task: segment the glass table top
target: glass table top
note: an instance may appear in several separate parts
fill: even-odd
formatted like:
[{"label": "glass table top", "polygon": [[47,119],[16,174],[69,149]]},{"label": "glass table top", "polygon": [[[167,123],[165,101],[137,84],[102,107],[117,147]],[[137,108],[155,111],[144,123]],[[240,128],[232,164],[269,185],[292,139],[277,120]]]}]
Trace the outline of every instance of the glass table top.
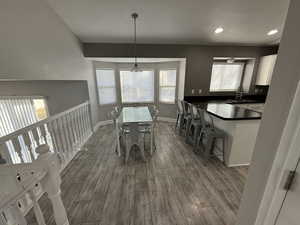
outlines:
[{"label": "glass table top", "polygon": [[122,123],[142,123],[142,122],[146,123],[150,123],[153,121],[152,118],[151,114],[148,108],[149,107],[142,106],[144,107],[123,107],[122,110],[121,114],[119,116],[118,121]]}]

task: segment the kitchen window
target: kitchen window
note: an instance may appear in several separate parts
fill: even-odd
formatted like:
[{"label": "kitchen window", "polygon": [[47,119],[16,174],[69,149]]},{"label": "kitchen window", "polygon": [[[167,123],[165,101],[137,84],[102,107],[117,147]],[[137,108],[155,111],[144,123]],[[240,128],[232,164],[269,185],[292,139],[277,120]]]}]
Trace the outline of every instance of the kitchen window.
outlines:
[{"label": "kitchen window", "polygon": [[99,104],[102,105],[111,104],[115,104],[116,102],[116,95],[115,76],[115,71],[112,69],[104,69],[98,70],[97,68],[96,72],[97,84],[99,99]]},{"label": "kitchen window", "polygon": [[125,70],[121,70],[120,73],[120,77],[121,95],[122,103],[143,103],[154,102],[154,71],[152,70],[146,70],[139,72],[134,72]]},{"label": "kitchen window", "polygon": [[174,69],[170,70],[160,70],[159,75],[159,101],[163,103],[175,103],[176,87],[176,70]]},{"label": "kitchen window", "polygon": [[239,88],[241,83],[244,65],[244,63],[234,63],[218,62],[214,62],[212,68],[212,72],[210,86],[210,91],[213,92],[237,91]]}]

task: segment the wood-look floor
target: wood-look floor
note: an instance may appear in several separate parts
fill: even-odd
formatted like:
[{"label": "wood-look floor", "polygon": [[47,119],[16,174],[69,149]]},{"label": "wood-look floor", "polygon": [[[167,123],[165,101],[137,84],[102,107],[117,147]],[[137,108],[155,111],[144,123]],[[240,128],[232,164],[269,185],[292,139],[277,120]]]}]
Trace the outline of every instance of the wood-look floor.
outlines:
[{"label": "wood-look floor", "polygon": [[[62,174],[62,196],[71,225],[210,225],[234,225],[235,223],[242,193],[247,174],[247,167],[227,168],[217,159],[205,160],[199,154],[195,154],[190,146],[184,143],[183,138],[174,133],[174,125],[169,123],[159,123],[156,134],[157,150],[151,158],[148,155],[147,162],[142,162],[138,151],[133,150],[131,159],[126,166],[121,159],[117,157],[114,151],[114,142],[112,132],[112,126],[105,126],[100,128],[89,141],[86,146],[89,150],[79,152]],[[55,224],[50,203],[45,195],[39,201],[46,220],[47,225]],[[36,224],[32,211],[27,216],[28,224]]]}]

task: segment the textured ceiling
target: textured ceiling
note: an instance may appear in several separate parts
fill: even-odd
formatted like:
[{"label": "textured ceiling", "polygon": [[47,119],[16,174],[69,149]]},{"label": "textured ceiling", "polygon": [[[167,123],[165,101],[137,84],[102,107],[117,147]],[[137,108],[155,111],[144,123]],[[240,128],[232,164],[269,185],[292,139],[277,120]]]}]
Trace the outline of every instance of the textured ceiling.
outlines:
[{"label": "textured ceiling", "polygon": [[[259,45],[276,43],[280,39],[289,2],[289,0],[47,0],[50,5],[79,39],[83,42],[98,42],[123,43],[132,42],[133,27],[132,20],[130,16],[132,12],[137,12],[139,16],[137,24],[138,43],[163,43],[198,44],[226,44]],[[214,34],[214,29],[219,26],[224,27],[224,32],[218,35]],[[275,27],[280,32],[273,36],[268,36],[267,32]]]}]

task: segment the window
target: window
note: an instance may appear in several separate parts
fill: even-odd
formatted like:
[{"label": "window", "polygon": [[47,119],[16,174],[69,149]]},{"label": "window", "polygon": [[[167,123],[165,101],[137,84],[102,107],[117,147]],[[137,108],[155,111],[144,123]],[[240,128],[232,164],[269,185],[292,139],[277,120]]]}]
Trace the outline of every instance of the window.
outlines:
[{"label": "window", "polygon": [[128,103],[149,102],[154,102],[154,71],[145,71],[138,72],[124,71],[120,71],[121,94],[122,99],[122,103]]},{"label": "window", "polygon": [[172,70],[160,70],[159,75],[159,101],[165,103],[175,103],[176,82],[176,70],[174,69]]},{"label": "window", "polygon": [[0,137],[7,135],[17,130],[37,122],[48,117],[47,105],[45,99],[42,97],[28,96],[0,96]]},{"label": "window", "polygon": [[214,62],[213,64],[212,71],[210,87],[210,91],[212,92],[225,91],[237,91],[240,85],[243,71],[244,64],[242,63],[232,63],[218,62]]},{"label": "window", "polygon": [[116,98],[115,79],[115,74],[114,70],[110,69],[105,69],[107,70],[96,70],[97,83],[99,98],[99,103],[102,105],[108,104],[112,104],[116,103]]}]

